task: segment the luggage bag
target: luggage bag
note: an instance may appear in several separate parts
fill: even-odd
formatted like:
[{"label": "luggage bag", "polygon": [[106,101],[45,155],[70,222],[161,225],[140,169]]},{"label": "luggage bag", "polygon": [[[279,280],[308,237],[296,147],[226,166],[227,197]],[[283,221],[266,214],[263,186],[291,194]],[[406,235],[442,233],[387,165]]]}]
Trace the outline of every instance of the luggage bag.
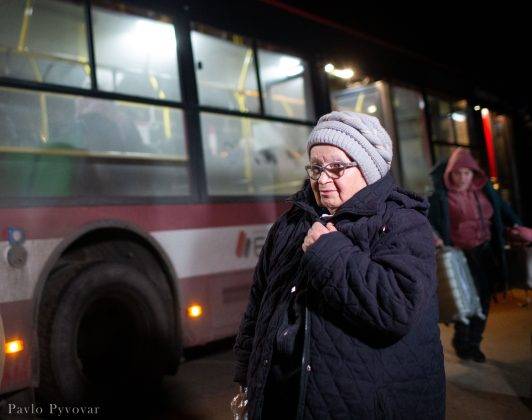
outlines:
[{"label": "luggage bag", "polygon": [[446,324],[459,321],[469,325],[469,318],[475,315],[485,320],[485,316],[482,312],[480,300],[464,253],[459,249],[450,246],[446,246],[438,249],[436,254],[437,262],[438,292],[440,319],[439,321]]}]

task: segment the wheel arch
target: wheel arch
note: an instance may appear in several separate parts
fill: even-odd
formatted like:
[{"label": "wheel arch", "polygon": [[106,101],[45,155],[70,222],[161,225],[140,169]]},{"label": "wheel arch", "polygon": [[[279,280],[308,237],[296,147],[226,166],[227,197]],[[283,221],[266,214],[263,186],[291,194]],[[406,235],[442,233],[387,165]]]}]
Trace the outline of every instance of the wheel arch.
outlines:
[{"label": "wheel arch", "polygon": [[135,240],[150,251],[154,256],[163,272],[172,295],[173,307],[172,319],[175,325],[173,337],[175,344],[181,346],[182,338],[180,312],[181,303],[177,285],[177,274],[167,253],[154,237],[134,224],[118,220],[104,220],[84,225],[74,233],[63,238],[59,245],[55,248],[42,269],[36,284],[33,297],[32,320],[34,333],[33,338],[34,343],[32,347],[33,383],[38,384],[39,371],[38,367],[39,359],[39,343],[37,335],[40,306],[49,276],[63,255],[85,240],[90,239],[96,240],[108,237],[116,239],[128,239]]}]

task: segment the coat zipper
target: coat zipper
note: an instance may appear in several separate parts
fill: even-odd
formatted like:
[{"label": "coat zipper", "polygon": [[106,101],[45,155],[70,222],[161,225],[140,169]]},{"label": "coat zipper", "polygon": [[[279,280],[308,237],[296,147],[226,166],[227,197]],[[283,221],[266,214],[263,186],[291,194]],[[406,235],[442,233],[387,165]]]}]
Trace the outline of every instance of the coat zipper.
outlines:
[{"label": "coat zipper", "polygon": [[[310,327],[311,329],[310,313],[305,300],[305,311],[304,336],[303,351],[301,361],[301,370],[299,388],[299,393],[297,413],[296,419],[299,420],[303,419],[304,413],[306,393],[309,375],[311,370],[311,366],[309,362],[310,344]],[[296,201],[292,203],[313,216],[314,221],[320,221],[320,217],[314,212],[314,214],[304,205]],[[352,213],[352,212],[344,210],[333,215],[329,220],[333,219],[337,216],[344,213]],[[369,215],[374,214],[371,212],[360,212],[359,216]]]},{"label": "coat zipper", "polygon": [[299,393],[297,413],[296,419],[298,420],[302,419],[304,415],[304,411],[306,394],[306,389],[308,381],[308,376],[310,372],[310,364],[308,363],[310,344],[310,316],[308,308],[305,301],[305,312],[304,335],[304,339],[303,352],[301,362],[301,371],[299,389]]}]

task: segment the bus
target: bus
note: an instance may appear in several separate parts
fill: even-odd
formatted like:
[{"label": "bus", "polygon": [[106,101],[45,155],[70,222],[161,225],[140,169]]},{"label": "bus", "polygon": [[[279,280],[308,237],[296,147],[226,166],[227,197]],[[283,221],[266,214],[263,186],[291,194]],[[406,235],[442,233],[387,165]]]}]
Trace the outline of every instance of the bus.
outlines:
[{"label": "bus", "polygon": [[[311,41],[327,42],[354,34],[334,32],[316,17],[279,9],[277,2],[257,2],[251,8],[209,2],[33,0],[0,0],[0,250],[0,394],[5,397],[26,389],[35,389],[41,401],[83,401],[126,385],[158,383],[163,375],[176,373],[184,350],[234,335],[247,302],[253,270],[271,223],[289,207],[285,199],[300,188],[305,179],[306,139],[318,116],[333,109],[365,112],[379,117],[395,141],[394,175],[401,184],[423,195],[430,190],[428,172],[433,164],[459,146],[471,148],[479,157],[490,157],[491,175],[509,195],[517,192],[515,173],[495,160],[511,152],[511,119],[483,106],[459,92],[446,92],[390,77],[373,76],[370,64],[364,72],[356,63],[357,51],[326,52]],[[299,28],[305,25],[310,42],[283,36],[283,28]],[[402,53],[381,45],[383,57]],[[488,154],[485,147],[500,147],[501,152]],[[489,145],[482,130],[491,130]]]}]

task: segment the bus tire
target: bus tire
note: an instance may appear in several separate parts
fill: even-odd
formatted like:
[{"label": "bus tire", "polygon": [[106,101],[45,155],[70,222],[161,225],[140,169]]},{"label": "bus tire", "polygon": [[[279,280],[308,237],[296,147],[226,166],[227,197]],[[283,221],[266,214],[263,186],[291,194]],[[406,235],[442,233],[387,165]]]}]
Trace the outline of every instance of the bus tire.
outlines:
[{"label": "bus tire", "polygon": [[110,262],[98,262],[81,267],[70,266],[53,274],[51,278],[53,306],[44,311],[39,322],[40,362],[40,385],[37,391],[40,400],[73,403],[92,401],[105,403],[131,397],[136,393],[144,393],[158,388],[168,362],[168,341],[171,334],[169,330],[173,323],[161,297],[146,275],[132,265]]}]

